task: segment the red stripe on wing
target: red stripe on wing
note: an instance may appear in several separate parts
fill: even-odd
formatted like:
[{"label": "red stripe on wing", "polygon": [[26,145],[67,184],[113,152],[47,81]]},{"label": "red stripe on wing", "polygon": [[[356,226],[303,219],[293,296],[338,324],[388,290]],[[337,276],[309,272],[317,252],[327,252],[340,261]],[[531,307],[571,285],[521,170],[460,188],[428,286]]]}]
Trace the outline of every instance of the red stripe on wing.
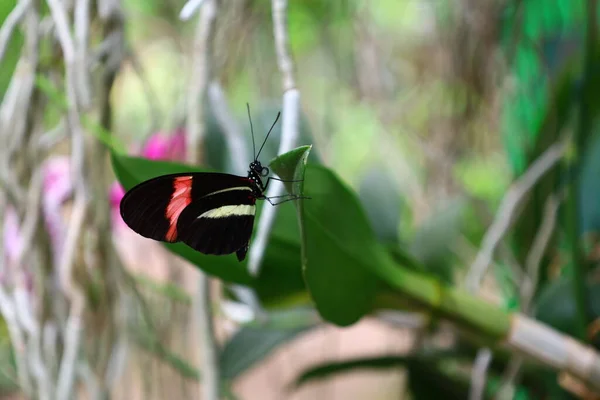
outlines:
[{"label": "red stripe on wing", "polygon": [[173,192],[171,196],[171,199],[166,209],[166,217],[169,222],[169,228],[165,236],[165,240],[172,242],[176,241],[178,236],[177,229],[177,221],[182,211],[191,203],[192,185],[193,176],[181,176],[183,177],[178,177],[173,180]]}]

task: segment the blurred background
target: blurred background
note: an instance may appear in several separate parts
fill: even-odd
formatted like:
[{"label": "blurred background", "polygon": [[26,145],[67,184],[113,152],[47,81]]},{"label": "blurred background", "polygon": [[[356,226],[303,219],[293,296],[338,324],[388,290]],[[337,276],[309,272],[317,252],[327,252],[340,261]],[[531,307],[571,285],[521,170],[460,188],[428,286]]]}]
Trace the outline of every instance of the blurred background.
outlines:
[{"label": "blurred background", "polygon": [[[0,398],[128,399],[199,398],[198,340],[192,316],[199,269],[161,244],[136,235],[121,220],[118,209],[124,191],[113,170],[111,151],[143,158],[189,164],[243,175],[253,156],[246,104],[250,104],[257,142],[261,142],[282,105],[284,91],[274,32],[272,2],[260,0],[205,0],[215,6],[215,19],[186,0],[1,0],[0,5],[0,217],[3,241],[0,256]],[[565,137],[574,138],[561,161],[547,167],[520,205],[487,275],[470,290],[503,310],[524,312],[582,341],[597,345],[598,285],[595,271],[600,213],[600,144],[596,117],[600,102],[596,0],[274,0],[287,5],[285,25],[296,88],[300,95],[300,133],[295,145],[313,144],[309,162],[329,167],[357,195],[378,240],[391,250],[403,248],[422,265],[422,272],[449,285],[464,286],[485,235],[506,195],[546,151]],[[291,237],[289,247],[273,244],[262,268],[278,271],[286,280],[264,278],[264,290],[258,294],[270,323],[265,324],[240,287],[212,277],[215,332],[220,350],[219,367],[226,399],[434,399],[439,398],[592,399],[600,395],[541,365],[524,365],[509,353],[494,356],[479,396],[473,395],[472,383],[481,355],[477,337],[466,340],[449,325],[426,313],[371,314],[345,329],[319,319],[303,286],[295,215],[289,203],[277,215],[275,231]],[[193,85],[203,85],[201,135],[190,143],[188,101]],[[264,164],[277,155],[282,133],[279,123],[260,157]],[[539,230],[548,237],[540,251],[530,254]],[[198,65],[210,65],[208,74],[198,70]],[[193,10],[188,18],[180,18],[184,9]]]}]

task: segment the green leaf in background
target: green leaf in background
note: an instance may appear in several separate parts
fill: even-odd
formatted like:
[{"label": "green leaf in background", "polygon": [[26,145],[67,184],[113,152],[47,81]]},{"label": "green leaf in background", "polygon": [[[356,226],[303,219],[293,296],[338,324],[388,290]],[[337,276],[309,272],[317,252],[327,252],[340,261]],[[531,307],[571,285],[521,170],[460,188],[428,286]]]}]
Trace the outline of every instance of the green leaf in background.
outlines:
[{"label": "green leaf in background", "polygon": [[359,188],[359,198],[364,207],[368,218],[375,233],[380,241],[398,244],[399,236],[399,229],[402,201],[401,195],[388,171],[382,168],[373,168],[366,173],[361,182]]},{"label": "green leaf in background", "polygon": [[246,371],[267,357],[278,347],[294,339],[299,335],[319,326],[320,321],[313,309],[288,309],[280,312],[271,312],[257,322],[254,322],[243,327],[225,344],[220,356],[221,379],[232,380]]},{"label": "green leaf in background", "polygon": [[357,370],[377,370],[402,367],[406,368],[408,372],[408,383],[414,399],[453,399],[462,400],[468,398],[470,384],[468,378],[448,369],[441,365],[441,362],[454,356],[451,352],[440,352],[440,354],[424,355],[420,354],[412,355],[388,355],[375,357],[359,358],[341,361],[329,362],[312,367],[302,372],[295,382],[296,387],[317,379],[323,379],[343,373],[353,372]]},{"label": "green leaf in background", "polygon": [[[6,45],[5,54],[0,65],[0,102],[4,97],[4,95],[16,66],[20,55],[20,51],[23,41],[23,33],[18,29],[16,29],[10,41]],[[4,0],[0,2],[0,26],[2,26],[6,18],[17,4],[16,0]]]},{"label": "green leaf in background", "polygon": [[[357,199],[332,171],[324,167],[313,165],[308,165],[305,172],[303,194],[311,198],[297,203],[302,235],[304,277],[309,290],[319,312],[324,319],[341,326],[347,326],[357,321],[370,310],[377,287],[378,279],[369,271],[368,264],[374,260],[371,254],[376,242],[373,233]],[[273,162],[273,170],[284,179],[290,180],[295,178],[286,174],[287,170]]]},{"label": "green leaf in background", "polygon": [[600,136],[597,135],[583,155],[581,170],[581,183],[579,186],[579,222],[580,234],[593,232],[600,233],[600,178],[600,140]]},{"label": "green leaf in background", "polygon": [[457,199],[447,204],[448,205],[436,212],[418,228],[410,245],[410,253],[423,265],[424,270],[438,277],[442,282],[451,283],[453,280],[453,273],[452,268],[455,257],[452,247],[461,232],[464,211],[466,204],[463,199]]},{"label": "green leaf in background", "polygon": [[[535,307],[534,315],[536,319],[560,331],[569,335],[574,336],[576,332],[576,325],[575,321],[576,315],[576,306],[573,291],[572,277],[560,277],[545,286],[540,292]],[[595,279],[589,279],[586,283],[587,293],[586,297],[588,304],[587,306],[590,313],[590,319],[593,320],[600,317],[600,283]]]},{"label": "green leaf in background", "polygon": [[314,380],[326,379],[336,375],[363,369],[384,369],[400,367],[404,367],[420,356],[402,355],[387,355],[383,356],[351,359],[340,361],[327,362],[310,367],[297,376],[294,382],[294,387],[299,387]]}]

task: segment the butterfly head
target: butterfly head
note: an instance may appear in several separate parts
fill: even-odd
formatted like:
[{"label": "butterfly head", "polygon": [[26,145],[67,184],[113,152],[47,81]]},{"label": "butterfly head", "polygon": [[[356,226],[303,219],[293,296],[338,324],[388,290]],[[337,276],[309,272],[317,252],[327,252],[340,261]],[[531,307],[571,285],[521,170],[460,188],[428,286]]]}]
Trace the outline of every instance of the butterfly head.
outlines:
[{"label": "butterfly head", "polygon": [[257,174],[262,177],[266,177],[268,176],[270,172],[268,168],[267,167],[263,167],[260,161],[256,160],[250,164],[250,172],[256,174]]},{"label": "butterfly head", "polygon": [[260,161],[256,160],[249,165],[248,177],[253,181],[262,189],[264,188],[262,182],[262,178],[268,176],[270,172],[268,168],[263,166]]}]

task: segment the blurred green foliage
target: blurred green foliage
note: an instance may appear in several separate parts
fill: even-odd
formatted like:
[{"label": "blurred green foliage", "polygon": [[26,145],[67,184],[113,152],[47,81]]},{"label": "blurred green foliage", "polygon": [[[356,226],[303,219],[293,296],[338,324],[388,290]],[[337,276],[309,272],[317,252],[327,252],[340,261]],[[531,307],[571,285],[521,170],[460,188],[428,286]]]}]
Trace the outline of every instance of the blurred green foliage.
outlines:
[{"label": "blurred green foliage", "polygon": [[[0,101],[4,98],[4,94],[7,89],[20,55],[20,49],[23,43],[23,35],[18,29],[17,30],[9,42],[3,59],[0,68]],[[0,24],[1,26],[16,4],[16,0],[3,0],[0,4]]]}]

